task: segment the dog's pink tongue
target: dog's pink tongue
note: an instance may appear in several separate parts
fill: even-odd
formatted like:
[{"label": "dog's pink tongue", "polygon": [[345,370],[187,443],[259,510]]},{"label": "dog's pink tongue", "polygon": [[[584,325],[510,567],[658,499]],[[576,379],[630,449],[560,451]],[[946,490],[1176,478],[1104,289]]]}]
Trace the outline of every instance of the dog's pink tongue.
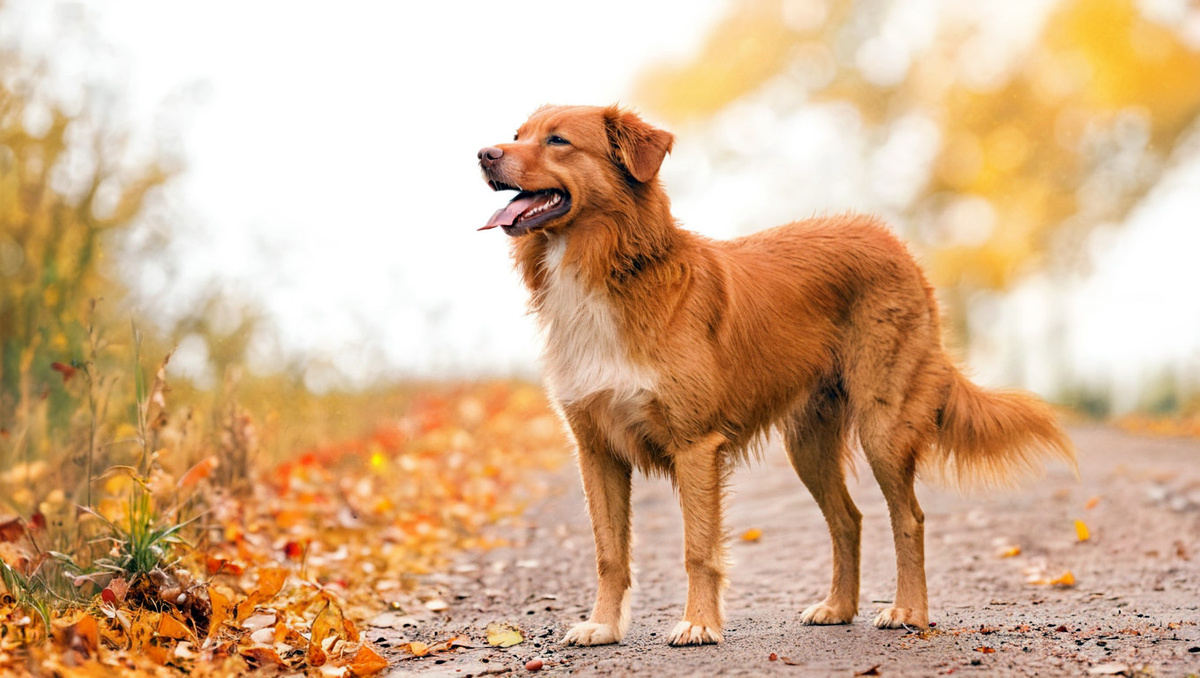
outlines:
[{"label": "dog's pink tongue", "polygon": [[505,207],[498,210],[492,215],[487,224],[477,230],[486,230],[494,228],[498,226],[510,226],[514,224],[518,216],[533,205],[536,200],[536,195],[528,195],[528,196],[516,198]]}]

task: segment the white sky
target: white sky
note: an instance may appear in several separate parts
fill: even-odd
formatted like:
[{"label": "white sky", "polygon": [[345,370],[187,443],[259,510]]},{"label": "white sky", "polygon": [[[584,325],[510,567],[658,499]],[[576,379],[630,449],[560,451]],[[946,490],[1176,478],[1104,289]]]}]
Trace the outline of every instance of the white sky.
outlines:
[{"label": "white sky", "polygon": [[[79,74],[116,85],[136,131],[148,137],[181,131],[186,170],[169,194],[175,220],[168,268],[143,267],[138,279],[152,293],[177,276],[161,296],[168,307],[188,302],[210,280],[261,303],[279,329],[284,347],[259,346],[258,358],[302,350],[330,355],[349,373],[533,372],[538,346],[503,233],[475,231],[506,198],[488,191],[477,174],[476,149],[507,139],[528,113],[543,103],[628,103],[633,76],[653,61],[686,57],[725,8],[721,0],[676,3],[617,0],[603,3],[529,2],[402,3],[357,1],[339,3],[127,0],[98,0],[86,3],[7,0],[0,39],[18,39],[27,52],[47,57],[67,79]],[[1053,391],[1046,377],[1059,368],[1095,381],[1129,382],[1167,362],[1200,384],[1200,271],[1193,261],[1200,250],[1200,160],[1176,171],[1122,230],[1096,246],[1096,274],[1067,289],[1045,290],[1032,281],[1000,306],[1008,334],[972,353],[983,379]],[[827,209],[885,209],[864,199],[874,169],[855,165],[858,129],[827,109],[801,109],[790,119],[747,120],[769,113],[751,106],[727,110],[705,134],[682,134],[663,171],[680,217],[688,226],[720,237]],[[1000,41],[1032,35],[1048,0],[1014,0],[999,20],[983,21]],[[933,0],[911,0],[893,11],[911,42],[933,30],[917,20],[936,11]],[[718,169],[703,144],[724,140],[741,152],[758,143],[764,152]],[[1067,317],[1066,356],[1045,356],[1045,337],[1061,331]],[[782,186],[783,167],[800,172],[804,185]],[[187,350],[173,363],[188,368]],[[942,12],[964,7],[945,0]]]},{"label": "white sky", "polygon": [[[60,47],[64,16],[81,23],[110,49],[104,70],[116,72],[134,120],[147,127],[174,98],[190,101],[182,127],[188,169],[173,188],[179,215],[172,257],[187,292],[216,277],[237,293],[261,299],[289,348],[331,353],[344,369],[369,373],[387,367],[420,372],[459,367],[503,372],[531,370],[538,353],[531,321],[524,314],[525,293],[511,270],[506,236],[498,231],[475,232],[507,198],[489,191],[479,177],[475,154],[480,147],[508,140],[526,116],[543,103],[626,103],[633,76],[648,62],[685,55],[725,6],[716,0],[679,4],[620,0],[601,3],[553,2],[288,2],[113,0],[85,4],[10,0],[8,9],[27,50],[70,62]],[[150,269],[142,278],[152,285],[165,275]]]}]

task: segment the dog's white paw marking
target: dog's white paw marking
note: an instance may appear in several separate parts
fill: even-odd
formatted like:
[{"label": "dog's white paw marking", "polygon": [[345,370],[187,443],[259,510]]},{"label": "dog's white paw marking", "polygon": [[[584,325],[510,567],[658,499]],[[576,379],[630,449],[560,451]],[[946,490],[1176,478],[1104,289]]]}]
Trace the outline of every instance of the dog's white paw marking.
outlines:
[{"label": "dog's white paw marking", "polygon": [[571,628],[564,637],[562,642],[566,645],[589,646],[612,644],[619,642],[621,637],[614,625],[591,622],[582,622]]},{"label": "dog's white paw marking", "polygon": [[671,632],[668,638],[669,645],[675,646],[714,644],[723,642],[722,631],[718,628],[700,625],[685,620],[678,623]]},{"label": "dog's white paw marking", "polygon": [[846,624],[851,622],[856,610],[840,611],[823,601],[807,608],[801,615],[800,620],[803,625],[823,625]]},{"label": "dog's white paw marking", "polygon": [[889,607],[879,613],[874,620],[874,625],[879,628],[893,628],[912,627],[924,629],[928,627],[927,613],[907,608]]}]

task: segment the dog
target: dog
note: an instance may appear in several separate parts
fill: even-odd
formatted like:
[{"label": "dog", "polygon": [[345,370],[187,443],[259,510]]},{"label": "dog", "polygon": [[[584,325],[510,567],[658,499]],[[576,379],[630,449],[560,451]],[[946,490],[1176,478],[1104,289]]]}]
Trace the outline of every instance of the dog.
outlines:
[{"label": "dog", "polygon": [[630,625],[632,472],[668,476],[676,490],[683,516],[687,597],[683,616],[667,637],[672,646],[722,642],[726,555],[722,521],[724,488],[732,468],[757,456],[769,431],[779,430],[792,465],[825,516],[832,539],[833,573],[829,595],[800,614],[802,624],[849,624],[858,609],[861,517],[844,482],[856,441],[887,500],[895,542],[897,585],[894,601],[873,620],[877,628],[928,627],[922,511],[913,492],[917,472],[960,485],[1005,485],[1049,456],[1075,465],[1073,447],[1048,406],[1030,393],[982,390],[959,371],[943,347],[935,292],[904,245],[875,217],[853,214],[812,218],[722,242],[680,228],[657,174],[675,138],[622,107],[546,106],[533,113],[510,142],[484,148],[477,155],[485,181],[495,191],[518,191],[480,230],[503,229],[545,339],[544,372],[551,401],[573,437],[595,540],[598,586],[591,618],[567,631],[563,643],[588,646],[620,642]]}]

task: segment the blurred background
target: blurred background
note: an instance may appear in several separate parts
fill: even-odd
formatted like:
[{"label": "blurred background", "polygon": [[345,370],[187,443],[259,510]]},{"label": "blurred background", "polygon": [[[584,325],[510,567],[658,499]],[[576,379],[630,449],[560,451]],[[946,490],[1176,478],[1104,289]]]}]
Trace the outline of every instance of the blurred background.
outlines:
[{"label": "blurred background", "polygon": [[881,213],[909,241],[939,288],[951,341],[982,382],[1028,388],[1093,415],[1196,412],[1200,388],[1200,5],[1190,0],[1012,0],[1001,4],[944,0],[705,0],[689,3],[337,3],[1,0],[0,5],[0,415],[7,431],[38,402],[66,422],[83,393],[66,387],[67,373],[113,351],[126,362],[131,318],[153,355],[177,347],[169,368],[178,388],[219,392],[234,374],[262,398],[369,391],[402,381],[537,376],[538,341],[502,233],[475,231],[503,201],[479,180],[474,153],[504,139],[542,103],[623,103],[678,135],[662,174],[685,227],[728,238],[790,220],[851,209]]}]

